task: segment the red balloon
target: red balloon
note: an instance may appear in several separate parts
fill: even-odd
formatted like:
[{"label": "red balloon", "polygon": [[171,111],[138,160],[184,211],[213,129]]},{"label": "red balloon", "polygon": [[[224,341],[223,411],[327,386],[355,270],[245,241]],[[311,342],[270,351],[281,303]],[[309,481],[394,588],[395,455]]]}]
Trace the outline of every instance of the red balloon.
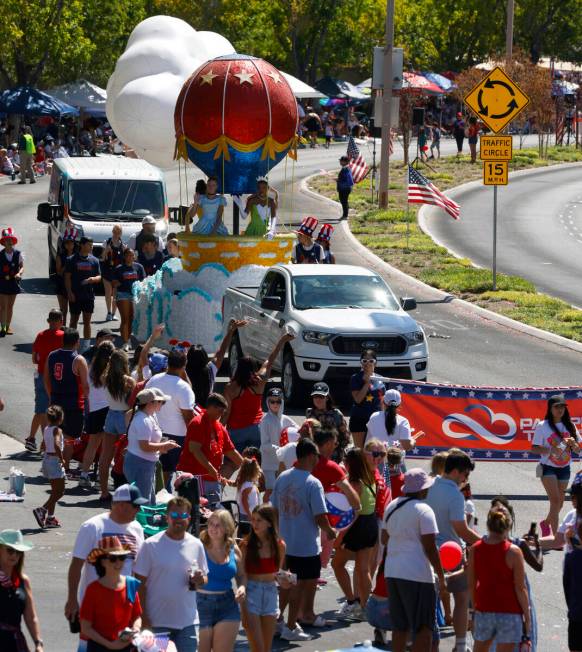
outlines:
[{"label": "red balloon", "polygon": [[439,554],[442,566],[445,571],[452,571],[460,565],[462,559],[463,553],[461,546],[457,543],[453,541],[448,541],[441,545],[439,550]]}]

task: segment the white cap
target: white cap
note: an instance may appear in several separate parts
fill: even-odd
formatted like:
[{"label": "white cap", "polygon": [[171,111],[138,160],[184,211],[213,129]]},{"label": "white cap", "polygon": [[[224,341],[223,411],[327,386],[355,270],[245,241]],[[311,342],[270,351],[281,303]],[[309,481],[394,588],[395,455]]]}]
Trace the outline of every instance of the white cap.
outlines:
[{"label": "white cap", "polygon": [[401,403],[401,396],[400,392],[394,389],[388,389],[384,395],[383,400],[385,405],[390,406],[399,406]]},{"label": "white cap", "polygon": [[145,224],[156,224],[156,222],[155,218],[151,215],[146,215],[142,220],[142,225]]}]

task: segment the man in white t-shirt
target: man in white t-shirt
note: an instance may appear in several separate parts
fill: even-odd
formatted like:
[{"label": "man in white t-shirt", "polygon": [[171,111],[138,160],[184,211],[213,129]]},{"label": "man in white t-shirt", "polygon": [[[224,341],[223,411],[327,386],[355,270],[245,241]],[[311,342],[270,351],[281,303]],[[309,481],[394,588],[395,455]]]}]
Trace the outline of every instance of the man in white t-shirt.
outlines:
[{"label": "man in white t-shirt", "polygon": [[163,454],[160,457],[166,487],[170,490],[168,484],[176,468],[184,442],[188,425],[194,416],[195,398],[192,388],[185,372],[187,357],[183,349],[175,348],[168,354],[168,367],[166,373],[154,375],[146,384],[147,388],[156,388],[172,398],[162,406],[157,416],[164,437],[172,440],[179,444],[181,448],[174,448]]},{"label": "man in white t-shirt", "polygon": [[197,646],[196,626],[199,622],[195,589],[201,587],[207,582],[208,568],[204,547],[200,540],[188,533],[191,509],[191,503],[184,498],[176,497],[167,504],[168,529],[148,539],[141,548],[135,563],[134,571],[141,584],[139,589],[140,599],[143,611],[142,626],[155,632],[169,632],[178,652],[196,652]]},{"label": "man in white t-shirt", "polygon": [[435,615],[437,594],[434,583],[433,568],[439,580],[439,590],[444,591],[445,578],[436,544],[437,526],[434,511],[423,502],[433,481],[422,468],[414,468],[406,473],[403,488],[403,495],[390,503],[384,513],[382,531],[382,543],[388,546],[384,568],[389,598],[389,606],[393,629],[393,651],[404,652],[409,634],[415,632],[415,648],[427,650],[431,648],[433,633],[437,627]]},{"label": "man in white t-shirt", "polygon": [[[132,575],[135,559],[144,541],[143,527],[134,519],[141,505],[147,504],[148,500],[143,498],[138,488],[134,485],[124,484],[113,493],[111,511],[94,516],[83,523],[76,538],[68,573],[68,595],[65,607],[65,616],[71,623],[78,619],[79,608],[88,585],[98,579],[94,566],[85,562],[89,552],[95,548],[103,537],[115,535],[122,543],[131,547],[131,553],[124,564],[122,571],[122,575]],[[78,652],[86,652],[86,642],[80,639]]]}]

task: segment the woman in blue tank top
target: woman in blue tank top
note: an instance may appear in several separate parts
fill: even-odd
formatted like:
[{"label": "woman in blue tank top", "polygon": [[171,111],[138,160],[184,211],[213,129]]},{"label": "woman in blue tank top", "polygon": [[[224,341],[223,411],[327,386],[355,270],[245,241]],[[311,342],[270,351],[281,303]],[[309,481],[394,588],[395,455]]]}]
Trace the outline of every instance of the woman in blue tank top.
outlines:
[{"label": "woman in blue tank top", "polygon": [[[207,529],[201,533],[200,538],[204,545],[208,566],[208,583],[198,590],[197,601],[200,622],[199,643],[198,652],[231,652],[234,647],[240,624],[240,612],[239,603],[245,599],[245,587],[246,581],[242,564],[242,555],[234,540],[235,524],[229,512],[223,509],[214,512],[208,520]],[[233,592],[232,585],[233,577],[236,581],[237,587]]]}]

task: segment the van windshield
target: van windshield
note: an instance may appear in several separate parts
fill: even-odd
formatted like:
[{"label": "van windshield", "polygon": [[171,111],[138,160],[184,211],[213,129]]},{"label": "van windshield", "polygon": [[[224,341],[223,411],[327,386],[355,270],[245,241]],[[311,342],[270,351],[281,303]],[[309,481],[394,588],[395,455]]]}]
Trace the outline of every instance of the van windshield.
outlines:
[{"label": "van windshield", "polygon": [[71,214],[82,215],[96,220],[103,219],[110,221],[117,218],[121,221],[141,221],[144,215],[148,213],[155,217],[162,217],[164,213],[164,196],[162,183],[153,181],[125,180],[108,179],[92,180],[74,180],[69,183],[69,206]]}]

